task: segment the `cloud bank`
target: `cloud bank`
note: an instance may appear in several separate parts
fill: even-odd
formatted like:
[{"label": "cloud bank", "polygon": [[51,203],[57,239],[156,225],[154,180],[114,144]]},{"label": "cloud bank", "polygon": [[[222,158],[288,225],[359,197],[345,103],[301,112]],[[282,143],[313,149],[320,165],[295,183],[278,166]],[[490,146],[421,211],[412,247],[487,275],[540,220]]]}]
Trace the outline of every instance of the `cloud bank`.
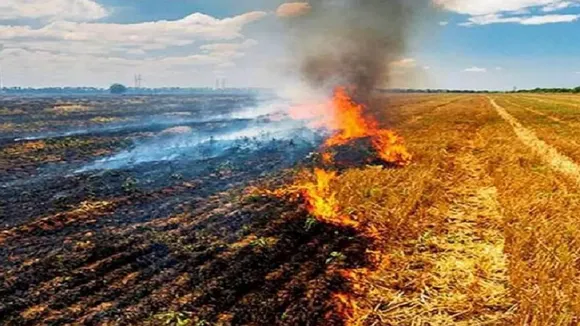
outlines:
[{"label": "cloud bank", "polygon": [[[41,76],[32,87],[87,84],[79,76],[91,76],[93,84],[104,86],[120,78],[114,76],[125,76],[125,80],[131,80],[133,74],[146,72],[167,85],[180,84],[171,81],[171,77],[180,74],[187,78],[191,78],[191,73],[203,69],[206,76],[219,75],[225,70],[236,65],[236,60],[244,56],[247,50],[257,45],[257,41],[244,37],[243,30],[246,26],[265,17],[267,12],[257,11],[219,19],[205,14],[194,13],[177,20],[162,20],[128,24],[97,22],[101,18],[106,17],[109,11],[92,0],[2,0],[0,5],[0,51],[5,74],[12,85],[31,85],[26,76]],[[12,19],[24,21],[21,25],[1,24]],[[190,77],[186,76],[186,71],[190,72]]]},{"label": "cloud bank", "polygon": [[20,0],[2,0],[0,3],[0,20],[34,19],[38,19],[50,21],[66,20],[71,21],[94,21],[106,17],[109,13],[103,6],[92,0],[28,0],[24,1]]},{"label": "cloud bank", "polygon": [[580,18],[580,14],[558,13],[566,9],[579,6],[580,0],[489,0],[485,1],[463,0],[433,0],[434,4],[443,9],[463,15],[469,16],[466,22],[460,23],[463,26],[487,25],[491,24],[508,23],[527,25],[538,25],[556,23],[568,23],[576,21]]}]

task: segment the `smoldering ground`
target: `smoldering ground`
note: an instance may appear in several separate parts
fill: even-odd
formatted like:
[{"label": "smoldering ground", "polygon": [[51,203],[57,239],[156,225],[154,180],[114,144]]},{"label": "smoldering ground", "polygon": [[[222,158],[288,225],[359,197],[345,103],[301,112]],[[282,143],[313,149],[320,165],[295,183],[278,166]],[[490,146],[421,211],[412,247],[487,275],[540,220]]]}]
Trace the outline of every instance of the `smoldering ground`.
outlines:
[{"label": "smoldering ground", "polygon": [[134,165],[153,162],[181,160],[196,161],[223,155],[235,155],[235,150],[254,151],[261,150],[273,141],[280,140],[300,139],[310,144],[315,144],[315,133],[307,128],[304,122],[291,120],[286,113],[288,104],[278,100],[265,100],[254,106],[230,110],[230,112],[204,116],[203,119],[193,119],[186,117],[172,117],[170,123],[160,124],[166,119],[151,119],[147,125],[137,124],[141,129],[152,130],[152,125],[165,128],[158,128],[148,137],[143,137],[135,140],[133,146],[110,156],[104,157],[77,169],[76,172],[130,168]]}]

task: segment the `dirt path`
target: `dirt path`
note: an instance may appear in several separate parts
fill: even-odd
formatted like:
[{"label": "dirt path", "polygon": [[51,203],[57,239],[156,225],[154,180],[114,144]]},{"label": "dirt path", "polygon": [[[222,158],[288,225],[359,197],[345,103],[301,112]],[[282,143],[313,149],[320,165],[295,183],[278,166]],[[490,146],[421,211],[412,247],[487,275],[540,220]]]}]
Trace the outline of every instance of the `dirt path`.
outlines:
[{"label": "dirt path", "polygon": [[514,117],[508,113],[506,109],[497,104],[494,99],[490,98],[489,99],[492,105],[500,116],[510,124],[518,137],[523,143],[534,150],[539,155],[555,170],[567,175],[580,184],[580,167],[570,158],[560,153],[553,147],[548,144],[537,137],[534,132],[526,128]]}]

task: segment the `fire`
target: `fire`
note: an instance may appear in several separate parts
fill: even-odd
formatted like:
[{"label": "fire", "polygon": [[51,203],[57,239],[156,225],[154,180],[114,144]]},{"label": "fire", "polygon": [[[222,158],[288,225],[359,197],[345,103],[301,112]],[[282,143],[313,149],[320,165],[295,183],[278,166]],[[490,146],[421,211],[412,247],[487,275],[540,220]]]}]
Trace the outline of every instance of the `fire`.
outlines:
[{"label": "fire", "polygon": [[[326,105],[302,106],[297,106],[291,109],[290,114],[294,119],[320,119],[314,121],[314,125],[321,126],[336,131],[324,144],[327,149],[330,147],[344,145],[354,140],[369,137],[378,157],[385,162],[401,165],[405,165],[410,162],[411,156],[403,144],[403,140],[393,131],[379,128],[378,124],[374,119],[364,116],[365,107],[355,102],[345,88],[340,87],[336,89],[331,103]],[[331,182],[337,178],[337,173],[317,168],[314,172],[315,181],[298,185],[301,195],[305,199],[309,211],[312,215],[325,222],[347,226],[357,227],[359,223],[339,214],[340,207],[335,192],[331,191]],[[334,154],[326,149],[321,155],[323,165],[331,165],[334,161]]]},{"label": "fire", "polygon": [[364,106],[355,102],[349,95],[345,88],[338,87],[335,91],[334,97],[332,102],[334,110],[334,124],[337,132],[325,142],[325,146],[329,147],[346,144],[350,141],[366,137],[370,137],[373,145],[379,157],[386,162],[401,165],[406,165],[411,161],[411,156],[403,144],[403,139],[391,130],[380,129],[377,122],[374,119],[364,116]]},{"label": "fire", "polygon": [[391,130],[379,130],[373,137],[372,143],[374,148],[377,150],[378,155],[383,161],[393,163],[400,165],[408,165],[412,158],[412,156],[407,150],[403,143],[403,139]]},{"label": "fire", "polygon": [[353,101],[344,88],[336,88],[332,104],[335,111],[335,121],[333,123],[338,130],[334,135],[325,142],[325,145],[330,147],[334,146],[347,144],[349,141],[368,136],[376,129],[376,122],[366,120],[363,116],[363,106],[358,104]]},{"label": "fire", "polygon": [[336,199],[336,193],[330,191],[330,182],[337,177],[335,172],[330,172],[320,169],[315,169],[316,183],[311,183],[306,185],[304,193],[313,214],[324,219],[331,218],[335,216],[337,212],[338,203]]},{"label": "fire", "polygon": [[339,216],[339,203],[336,197],[336,192],[331,190],[331,183],[337,176],[336,172],[331,172],[316,168],[314,171],[315,182],[307,182],[298,186],[307,204],[308,211],[314,216],[322,221],[339,225],[357,227],[359,222],[354,221],[347,217]]},{"label": "fire", "polygon": [[351,324],[349,321],[354,318],[355,312],[358,308],[355,299],[351,295],[343,293],[334,294],[334,299],[337,304],[337,312],[341,315],[347,319],[347,325]]},{"label": "fire", "polygon": [[[356,102],[349,94],[346,88],[342,87],[337,87],[334,92],[333,99],[327,103],[321,104],[295,105],[289,109],[289,115],[292,119],[301,120],[310,120],[309,126],[312,128],[318,128],[330,130],[335,132],[324,144],[325,147],[330,147],[344,145],[354,140],[368,137],[370,138],[379,158],[386,162],[403,166],[408,164],[412,158],[403,143],[403,139],[391,130],[381,129],[376,120],[371,117],[365,116],[365,106]],[[332,162],[332,159],[328,159],[329,154],[325,154],[323,162]]]},{"label": "fire", "polygon": [[322,152],[322,162],[325,164],[332,164],[334,161],[334,155],[332,153],[328,152],[324,152],[323,154]]},{"label": "fire", "polygon": [[[326,167],[333,166],[336,156],[333,147],[348,144],[354,140],[368,138],[371,146],[375,149],[377,157],[386,162],[404,166],[410,162],[411,156],[403,144],[403,139],[393,131],[380,128],[378,122],[365,115],[365,107],[352,99],[345,88],[337,88],[330,104],[314,106],[296,106],[289,112],[294,119],[307,119],[313,121],[312,126],[322,127],[334,131],[333,135],[326,140],[320,154],[320,161],[318,165]],[[373,239],[380,239],[380,231],[370,222],[359,222],[344,214],[338,197],[337,188],[338,172],[316,168],[309,176],[310,180],[298,182],[280,192],[272,193],[278,195],[294,195],[304,201],[310,214],[321,222],[344,227],[354,228],[367,237]],[[357,297],[368,290],[368,284],[365,280],[371,276],[371,271],[367,268],[339,270],[340,275],[350,284],[349,294],[344,292],[333,294],[332,299],[334,309],[328,313],[328,318],[338,315],[344,319],[346,325],[355,325],[356,319],[365,311],[357,305]],[[367,250],[368,259],[378,266],[388,268],[389,264],[388,257],[384,256],[380,252]]]}]

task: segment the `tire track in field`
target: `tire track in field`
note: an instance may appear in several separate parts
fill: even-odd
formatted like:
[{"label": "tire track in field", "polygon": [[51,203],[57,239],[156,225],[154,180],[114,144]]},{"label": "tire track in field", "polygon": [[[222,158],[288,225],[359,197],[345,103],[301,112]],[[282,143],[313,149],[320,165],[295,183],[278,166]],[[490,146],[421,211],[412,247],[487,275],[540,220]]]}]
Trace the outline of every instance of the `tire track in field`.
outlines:
[{"label": "tire track in field", "polygon": [[569,176],[580,185],[580,166],[570,158],[562,154],[555,148],[537,137],[535,133],[522,125],[517,119],[507,112],[507,110],[496,103],[494,99],[489,98],[490,102],[500,116],[511,125],[514,131],[520,140],[542,157],[544,161],[550,165],[555,170]]},{"label": "tire track in field", "polygon": [[[453,156],[454,167],[448,178],[453,181],[443,187],[449,198],[449,209],[440,228],[423,234],[418,240],[413,241],[398,263],[405,268],[404,277],[396,273],[393,278],[400,277],[409,281],[397,288],[398,292],[383,308],[382,325],[509,325],[516,307],[509,288],[508,275],[508,259],[504,253],[505,239],[501,226],[503,222],[501,207],[497,199],[497,190],[482,161],[476,156],[481,148],[477,143],[478,132],[465,133],[458,150]],[[450,112],[440,112],[442,117]]]},{"label": "tire track in field", "polygon": [[549,114],[527,107],[517,104],[507,99],[504,99],[507,103],[511,105],[522,109],[537,115],[543,116],[552,121],[558,123],[573,127],[573,126],[577,126],[579,125],[568,121],[565,121],[559,118]]},{"label": "tire track in field", "polygon": [[532,96],[521,96],[517,98],[519,98],[536,101],[539,102],[551,105],[556,105],[572,107],[576,107],[576,108],[580,107],[580,103],[573,103],[564,101],[560,101],[551,99],[549,100]]},{"label": "tire track in field", "polygon": [[[410,267],[425,264],[429,266],[428,270],[415,276],[423,285],[420,293],[406,294],[401,293],[394,301],[388,303],[389,311],[386,315],[389,321],[384,324],[394,325],[507,325],[513,316],[515,306],[509,290],[508,279],[508,260],[504,253],[505,239],[499,226],[503,218],[497,198],[497,191],[480,161],[471,153],[461,153],[456,161],[458,172],[465,176],[461,184],[456,184],[446,191],[453,197],[443,231],[432,235],[423,235],[419,241],[416,251],[411,254],[406,264]],[[420,248],[431,248],[426,250]]]},{"label": "tire track in field", "polygon": [[[484,324],[491,325],[499,325],[507,322],[513,314],[514,304],[510,297],[507,272],[507,258],[504,253],[505,239],[502,232],[498,227],[502,222],[503,218],[497,198],[497,191],[481,163],[471,152],[466,152],[457,158],[458,167],[466,177],[465,182],[449,190],[454,198],[450,209],[445,233],[434,237],[431,242],[442,250],[434,257],[434,281],[432,285],[432,292],[427,294],[429,298],[426,302],[429,310],[437,312],[435,316],[429,316],[424,322],[442,325],[449,325],[464,322],[468,325]],[[466,318],[461,314],[470,315],[469,311],[479,312]]]}]

